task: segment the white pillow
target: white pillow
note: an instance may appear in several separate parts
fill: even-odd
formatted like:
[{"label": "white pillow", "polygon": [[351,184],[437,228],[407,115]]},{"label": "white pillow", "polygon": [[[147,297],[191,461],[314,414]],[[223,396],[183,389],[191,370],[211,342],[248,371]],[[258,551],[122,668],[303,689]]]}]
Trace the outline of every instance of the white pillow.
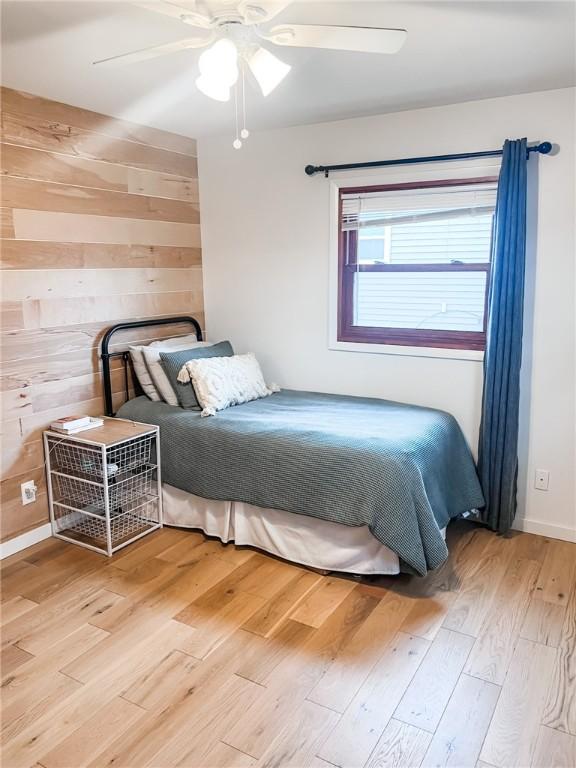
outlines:
[{"label": "white pillow", "polygon": [[[158,347],[154,348],[150,345],[142,349],[143,357],[150,377],[160,398],[170,405],[177,406],[179,405],[177,397],[161,363],[160,352],[165,350]],[[171,351],[177,351],[191,349],[206,346],[213,346],[212,342],[197,342],[193,343],[189,343],[181,347],[170,347]]]},{"label": "white pillow", "polygon": [[189,360],[182,368],[178,377],[179,382],[191,379],[199,403],[203,409],[200,415],[205,416],[215,415],[218,410],[222,410],[230,406],[240,404],[267,396],[278,390],[277,386],[267,387],[257,360],[253,353],[249,354]]},{"label": "white pillow", "polygon": [[153,347],[157,349],[177,351],[179,349],[191,348],[197,340],[196,334],[191,334],[186,336],[159,340],[147,345],[130,346],[129,349],[135,373],[144,393],[153,401],[160,401],[162,398],[156,388],[147,368],[143,355],[143,350]]}]

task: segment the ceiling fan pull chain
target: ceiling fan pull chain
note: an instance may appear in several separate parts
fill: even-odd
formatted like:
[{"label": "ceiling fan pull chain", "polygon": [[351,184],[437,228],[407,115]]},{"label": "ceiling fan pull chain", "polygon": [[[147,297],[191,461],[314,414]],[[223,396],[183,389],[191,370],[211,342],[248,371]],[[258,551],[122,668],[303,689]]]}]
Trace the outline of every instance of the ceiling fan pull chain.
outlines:
[{"label": "ceiling fan pull chain", "polygon": [[242,146],[242,142],[239,137],[239,121],[238,98],[238,82],[234,86],[234,94],[235,116],[236,139],[233,142],[233,147],[236,149],[240,149]]},{"label": "ceiling fan pull chain", "polygon": [[250,133],[246,126],[246,96],[245,73],[245,63],[243,59],[241,63],[242,85],[242,124],[243,126],[240,135],[242,139],[246,139],[249,137]]}]

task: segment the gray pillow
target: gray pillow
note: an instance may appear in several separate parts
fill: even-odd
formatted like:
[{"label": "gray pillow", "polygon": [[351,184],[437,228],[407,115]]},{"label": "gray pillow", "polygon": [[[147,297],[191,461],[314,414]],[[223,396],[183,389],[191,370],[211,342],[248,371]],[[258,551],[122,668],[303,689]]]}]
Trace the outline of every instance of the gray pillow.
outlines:
[{"label": "gray pillow", "polygon": [[190,360],[215,357],[228,357],[234,355],[233,349],[229,341],[225,341],[206,347],[198,347],[186,350],[171,352],[159,352],[163,368],[178,399],[179,404],[183,408],[201,410],[191,381],[185,384],[178,382],[177,377],[183,365]]}]

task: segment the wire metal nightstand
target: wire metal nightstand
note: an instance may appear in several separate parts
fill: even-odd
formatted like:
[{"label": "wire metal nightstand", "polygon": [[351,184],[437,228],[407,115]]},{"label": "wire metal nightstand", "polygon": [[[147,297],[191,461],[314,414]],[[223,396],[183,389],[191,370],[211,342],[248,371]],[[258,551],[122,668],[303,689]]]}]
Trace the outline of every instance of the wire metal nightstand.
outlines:
[{"label": "wire metal nightstand", "polygon": [[69,436],[53,431],[44,432],[48,493],[53,536],[110,556],[115,552],[154,530],[162,527],[162,509],[159,431],[157,426],[108,417],[102,426]]}]

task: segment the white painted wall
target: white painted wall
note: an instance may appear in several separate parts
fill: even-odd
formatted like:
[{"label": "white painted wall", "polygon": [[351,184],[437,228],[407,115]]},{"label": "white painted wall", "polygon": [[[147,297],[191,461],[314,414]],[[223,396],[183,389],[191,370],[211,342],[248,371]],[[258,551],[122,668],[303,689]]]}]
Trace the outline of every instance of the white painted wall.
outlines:
[{"label": "white painted wall", "polygon": [[[551,140],[562,148],[556,156],[541,157],[532,172],[532,233],[528,261],[519,492],[518,527],[562,538],[575,538],[575,272],[574,127],[575,89],[558,90],[253,134],[240,152],[231,149],[231,136],[204,138],[199,144],[203,251],[207,326],[211,339],[230,338],[238,352],[255,351],[269,379],[285,387],[381,397],[442,408],[454,413],[471,445],[476,448],[482,381],[481,361],[333,350],[328,346],[330,235],[330,184],[322,177],[307,178],[303,166],[500,148],[504,139],[527,136],[530,141]],[[447,169],[432,166],[372,173],[375,183],[412,175],[433,177],[471,173],[470,163]],[[543,493],[532,488],[535,468],[550,470],[550,490]],[[474,162],[479,173],[487,170],[485,164]]]}]

